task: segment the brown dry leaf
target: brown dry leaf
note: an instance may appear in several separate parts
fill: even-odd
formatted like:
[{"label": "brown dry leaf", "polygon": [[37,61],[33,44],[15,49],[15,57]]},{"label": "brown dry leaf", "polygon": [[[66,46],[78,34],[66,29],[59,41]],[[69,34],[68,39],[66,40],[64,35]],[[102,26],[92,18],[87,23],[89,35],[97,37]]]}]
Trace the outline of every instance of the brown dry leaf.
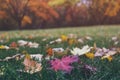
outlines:
[{"label": "brown dry leaf", "polygon": [[23,63],[25,67],[24,72],[29,72],[27,73],[33,74],[33,73],[41,71],[42,68],[40,63],[38,63],[35,61],[31,59],[29,58],[31,57],[25,57],[24,61],[23,62]]},{"label": "brown dry leaf", "polygon": [[48,48],[46,51],[48,55],[52,56],[53,55],[53,51],[52,48]]}]

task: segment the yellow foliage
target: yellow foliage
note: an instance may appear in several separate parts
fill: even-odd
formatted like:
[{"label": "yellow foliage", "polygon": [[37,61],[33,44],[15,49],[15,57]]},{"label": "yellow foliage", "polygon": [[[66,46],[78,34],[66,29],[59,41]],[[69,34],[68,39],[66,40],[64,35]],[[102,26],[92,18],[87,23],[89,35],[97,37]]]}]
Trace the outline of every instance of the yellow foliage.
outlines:
[{"label": "yellow foliage", "polygon": [[64,4],[66,0],[51,0],[48,4],[48,5],[53,6],[60,5]]},{"label": "yellow foliage", "polygon": [[63,5],[68,3],[69,4],[73,5],[81,0],[52,0],[50,1],[49,1],[48,5],[53,6],[58,6]]}]

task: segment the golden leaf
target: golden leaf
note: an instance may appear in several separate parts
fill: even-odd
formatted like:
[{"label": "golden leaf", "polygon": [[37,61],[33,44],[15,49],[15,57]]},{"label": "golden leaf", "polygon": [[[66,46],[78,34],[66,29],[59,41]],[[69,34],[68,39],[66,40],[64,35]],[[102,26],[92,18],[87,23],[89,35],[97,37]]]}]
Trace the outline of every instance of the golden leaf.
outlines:
[{"label": "golden leaf", "polygon": [[85,54],[86,57],[90,59],[93,59],[94,58],[94,54],[92,53],[89,53]]}]

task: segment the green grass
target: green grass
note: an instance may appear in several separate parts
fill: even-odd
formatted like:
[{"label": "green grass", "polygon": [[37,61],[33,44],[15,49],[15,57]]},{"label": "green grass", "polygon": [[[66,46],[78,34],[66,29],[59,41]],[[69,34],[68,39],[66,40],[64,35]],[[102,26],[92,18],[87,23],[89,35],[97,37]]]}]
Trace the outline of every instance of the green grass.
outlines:
[{"label": "green grass", "polygon": [[119,25],[115,26],[117,25],[106,26],[102,25],[103,26],[99,26],[85,27],[80,27],[66,28],[61,28],[57,29],[59,28],[53,29],[38,30],[29,30],[15,31],[6,31],[8,32],[4,31],[2,31],[0,32],[1,34],[3,33],[7,33],[5,34],[9,36],[7,37],[14,38],[19,38],[27,36],[31,36],[40,37],[38,36],[46,37],[44,36],[49,37],[47,36],[52,37],[57,37],[63,34],[66,34],[64,35],[72,33],[79,35],[78,36],[90,35],[95,36],[107,36],[120,35],[120,27]]},{"label": "green grass", "polygon": [[[6,41],[2,43],[0,43],[0,45],[8,45],[12,42],[14,41],[16,42],[21,39],[39,43],[40,44],[39,48],[36,49],[27,47],[20,47],[19,50],[0,50],[0,59],[2,59],[8,56],[11,56],[17,53],[20,53],[25,50],[29,52],[27,53],[34,54],[38,53],[41,54],[46,54],[46,44],[47,44],[52,40],[54,40],[61,36],[62,34],[67,35],[71,33],[74,34],[75,34],[79,37],[90,36],[94,39],[92,41],[88,41],[86,40],[84,44],[79,43],[77,44],[69,45],[65,42],[66,43],[56,44],[52,44],[48,46],[53,48],[58,47],[62,47],[65,49],[69,47],[71,49],[74,47],[81,47],[84,45],[88,44],[89,46],[93,46],[94,43],[96,43],[98,47],[104,47],[108,48],[115,47],[120,47],[120,42],[118,45],[114,45],[112,41],[111,43],[111,37],[116,36],[119,38],[119,43],[120,41],[120,26],[113,25],[111,26],[101,26],[85,27],[77,28],[79,27],[69,28],[52,29],[38,30],[32,30],[14,31],[1,31],[0,34],[0,39],[4,39]],[[42,71],[31,75],[31,74],[17,72],[16,69],[22,68],[23,67],[22,62],[23,60],[18,61],[12,60],[11,60],[7,62],[0,62],[0,70],[4,68],[4,75],[0,76],[0,80],[119,80],[120,78],[120,55],[118,54],[113,57],[113,61],[111,62],[110,62],[106,60],[102,60],[99,58],[94,58],[93,60],[86,58],[83,56],[80,57],[80,60],[86,64],[88,64],[97,68],[97,72],[95,74],[89,73],[87,71],[87,75],[83,72],[81,68],[83,66],[80,64],[74,64],[79,68],[75,68],[72,72],[71,74],[64,74],[60,72],[57,72],[57,73],[50,69],[46,69],[47,66],[48,68],[48,62],[43,60],[42,65],[43,63],[43,67]],[[43,38],[47,38],[47,41],[42,41]],[[32,38],[28,38],[31,37],[32,35]]]}]

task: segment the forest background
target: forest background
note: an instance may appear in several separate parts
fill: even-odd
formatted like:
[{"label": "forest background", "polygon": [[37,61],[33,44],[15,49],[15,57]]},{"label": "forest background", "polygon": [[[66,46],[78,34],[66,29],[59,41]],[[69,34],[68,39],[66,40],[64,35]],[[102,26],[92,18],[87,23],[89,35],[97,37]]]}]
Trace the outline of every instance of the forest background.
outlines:
[{"label": "forest background", "polygon": [[38,29],[51,28],[70,27],[82,26],[99,25],[120,24],[120,0],[0,0],[0,30],[8,30],[31,29]]}]

